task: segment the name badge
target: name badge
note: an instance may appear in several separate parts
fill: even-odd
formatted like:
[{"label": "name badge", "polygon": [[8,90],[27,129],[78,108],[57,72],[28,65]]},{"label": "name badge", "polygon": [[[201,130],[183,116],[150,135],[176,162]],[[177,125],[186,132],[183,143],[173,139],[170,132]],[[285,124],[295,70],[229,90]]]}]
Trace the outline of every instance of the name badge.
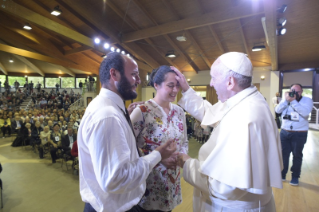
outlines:
[{"label": "name badge", "polygon": [[299,114],[296,112],[291,112],[291,120],[294,121],[299,121]]},{"label": "name badge", "polygon": [[55,139],[55,141],[59,141],[59,136],[56,136]]}]

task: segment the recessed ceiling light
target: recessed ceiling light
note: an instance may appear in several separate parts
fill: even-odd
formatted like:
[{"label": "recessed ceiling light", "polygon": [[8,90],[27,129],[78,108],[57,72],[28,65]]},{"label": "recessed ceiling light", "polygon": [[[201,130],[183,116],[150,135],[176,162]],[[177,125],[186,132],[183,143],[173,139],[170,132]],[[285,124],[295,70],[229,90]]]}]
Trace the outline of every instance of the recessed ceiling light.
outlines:
[{"label": "recessed ceiling light", "polygon": [[111,46],[107,43],[104,43],[104,48],[107,49]]},{"label": "recessed ceiling light", "polygon": [[112,47],[109,49],[113,52],[116,50],[114,49],[116,48]]},{"label": "recessed ceiling light", "polygon": [[27,30],[31,30],[33,28],[27,23],[26,23],[23,28]]},{"label": "recessed ceiling light", "polygon": [[11,57],[9,60],[10,63],[13,63],[14,61]]},{"label": "recessed ceiling light", "polygon": [[51,13],[51,14],[55,16],[59,16],[62,12],[59,7],[60,6],[56,6]]},{"label": "recessed ceiling light", "polygon": [[100,43],[100,39],[99,38],[95,38],[94,41],[97,45],[98,44]]},{"label": "recessed ceiling light", "polygon": [[165,56],[171,58],[175,58],[176,56],[174,52],[174,50],[170,50],[170,52],[169,50]]}]

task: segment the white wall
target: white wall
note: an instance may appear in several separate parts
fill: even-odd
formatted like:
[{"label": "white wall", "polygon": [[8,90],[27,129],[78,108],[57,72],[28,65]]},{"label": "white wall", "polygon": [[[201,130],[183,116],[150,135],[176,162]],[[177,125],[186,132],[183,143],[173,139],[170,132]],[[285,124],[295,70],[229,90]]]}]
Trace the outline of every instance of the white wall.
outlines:
[{"label": "white wall", "polygon": [[284,73],[283,78],[283,86],[289,86],[295,83],[298,83],[304,86],[312,86],[313,80],[313,71],[307,71],[303,72],[292,72]]}]

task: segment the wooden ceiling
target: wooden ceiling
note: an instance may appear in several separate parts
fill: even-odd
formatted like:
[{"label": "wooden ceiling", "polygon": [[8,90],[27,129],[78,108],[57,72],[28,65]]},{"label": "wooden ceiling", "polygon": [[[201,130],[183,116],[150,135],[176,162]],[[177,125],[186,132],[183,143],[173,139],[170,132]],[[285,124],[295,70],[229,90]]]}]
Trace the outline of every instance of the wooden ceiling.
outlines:
[{"label": "wooden ceiling", "polygon": [[[111,51],[103,49],[103,43],[107,42],[116,48],[120,48],[134,57],[138,62],[142,75],[156,67],[163,64],[175,66],[183,71],[195,71],[208,70],[216,58],[225,52],[234,51],[245,52],[251,60],[254,66],[271,66],[271,70],[283,70],[300,68],[319,67],[319,0],[175,0],[7,0],[0,3],[0,70],[5,74],[18,73],[39,75],[54,74],[74,76],[97,74],[102,55]],[[287,33],[281,37],[276,35],[276,19],[282,16],[287,17]],[[267,46],[265,50],[258,52],[251,52],[253,45],[263,43]],[[57,4],[63,13],[57,17],[50,14]],[[283,4],[288,4],[287,11],[282,15],[275,10]],[[269,42],[267,43],[261,19],[266,16],[266,26]],[[172,59],[164,56],[169,50],[174,50],[176,57]],[[28,23],[33,29],[28,31],[23,29],[24,23]],[[183,42],[177,41],[176,36],[185,36],[187,40]],[[98,37],[103,41],[98,45],[94,43],[94,37]],[[10,58],[14,59],[15,63],[9,63]]]}]

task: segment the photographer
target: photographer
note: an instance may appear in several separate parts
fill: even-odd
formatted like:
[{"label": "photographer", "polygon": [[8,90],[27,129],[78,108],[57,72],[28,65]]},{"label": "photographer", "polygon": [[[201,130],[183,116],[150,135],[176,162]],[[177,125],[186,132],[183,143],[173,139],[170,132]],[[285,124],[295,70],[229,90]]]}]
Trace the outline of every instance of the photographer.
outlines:
[{"label": "photographer", "polygon": [[282,147],[282,152],[284,168],[282,171],[282,180],[285,181],[286,179],[286,175],[288,170],[290,153],[293,152],[293,164],[291,168],[292,178],[289,184],[296,186],[299,184],[299,180],[301,171],[302,159],[303,155],[302,152],[307,139],[308,129],[309,128],[308,117],[311,111],[313,106],[313,102],[310,98],[302,96],[303,89],[301,84],[293,84],[291,87],[291,91],[285,93],[285,96],[279,104],[275,108],[275,113],[281,113],[282,122],[280,135]]}]

